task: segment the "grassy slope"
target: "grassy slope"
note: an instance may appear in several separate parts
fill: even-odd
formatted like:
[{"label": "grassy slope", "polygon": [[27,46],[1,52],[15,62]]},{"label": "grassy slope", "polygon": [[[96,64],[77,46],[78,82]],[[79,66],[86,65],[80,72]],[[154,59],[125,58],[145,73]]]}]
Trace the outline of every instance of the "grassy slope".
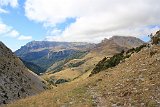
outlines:
[{"label": "grassy slope", "polygon": [[78,60],[81,61],[79,60],[84,61],[85,59],[85,62],[79,66],[77,67],[69,67],[68,65],[71,63],[77,63],[77,60],[73,60],[69,61],[66,65],[68,67],[64,67],[62,71],[54,73],[51,72],[53,71],[48,72],[41,76],[43,78],[46,80],[51,80],[52,78],[57,79],[65,79],[71,81],[77,78],[83,74],[88,71],[90,72],[95,66],[104,56],[101,56],[94,53],[90,53],[88,54],[84,57],[81,59]]},{"label": "grassy slope", "polygon": [[46,80],[50,80],[48,79],[53,78],[57,80],[60,79],[64,79],[69,81],[72,80],[82,74],[79,74],[81,73],[72,69],[68,68],[68,69],[63,70],[60,72],[59,72],[52,74],[47,75],[47,74],[40,76]]},{"label": "grassy slope", "polygon": [[[113,56],[115,54],[120,52],[124,49],[127,49],[118,45],[112,41],[105,41],[101,43],[97,45],[97,46],[90,50],[90,51],[86,56],[82,58],[77,58],[80,60],[75,60],[75,58],[67,62],[63,63],[64,62],[59,62],[55,64],[53,64],[53,66],[48,69],[48,71],[50,72],[45,73],[43,77],[47,78],[47,80],[52,80],[54,78],[61,78],[69,80],[72,80],[79,77],[79,76],[88,71],[92,71],[95,66],[102,58],[107,57]],[[53,69],[54,68],[58,68],[58,70],[62,73],[55,73],[56,69]],[[69,75],[72,74],[74,70],[74,75]],[[52,68],[50,71],[49,69],[51,68]],[[67,78],[63,78],[67,76]],[[50,78],[52,79],[49,79]]]},{"label": "grassy slope", "polygon": [[10,107],[58,107],[64,105],[64,106],[75,107],[79,107],[104,106],[108,107],[113,106],[123,106],[127,107],[131,106],[142,107],[156,107],[160,106],[160,93],[160,69],[159,71],[160,67],[160,53],[160,47],[155,47],[158,49],[153,49],[157,51],[151,58],[148,54],[148,50],[142,50],[141,52],[133,54],[132,56],[123,63],[122,63],[115,67],[111,69],[106,70],[95,75],[89,78],[87,78],[90,73],[89,71],[77,79],[69,83],[64,84],[57,87],[52,90],[50,90],[36,96],[20,100],[10,105],[7,106]]}]

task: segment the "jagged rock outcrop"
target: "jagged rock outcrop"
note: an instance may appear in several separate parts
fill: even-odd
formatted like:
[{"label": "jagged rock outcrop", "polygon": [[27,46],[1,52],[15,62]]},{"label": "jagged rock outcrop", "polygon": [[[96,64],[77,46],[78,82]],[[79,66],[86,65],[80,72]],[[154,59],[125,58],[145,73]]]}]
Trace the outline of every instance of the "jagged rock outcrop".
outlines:
[{"label": "jagged rock outcrop", "polygon": [[157,31],[155,35],[151,34],[152,35],[149,35],[151,39],[151,44],[160,45],[160,30],[158,31]]},{"label": "jagged rock outcrop", "polygon": [[28,96],[33,95],[42,91],[46,89],[47,87],[44,80],[43,80],[31,71],[26,68],[19,58],[16,57],[12,51],[8,48],[1,42],[0,43],[0,105],[3,104],[5,104],[18,99],[27,97]]}]

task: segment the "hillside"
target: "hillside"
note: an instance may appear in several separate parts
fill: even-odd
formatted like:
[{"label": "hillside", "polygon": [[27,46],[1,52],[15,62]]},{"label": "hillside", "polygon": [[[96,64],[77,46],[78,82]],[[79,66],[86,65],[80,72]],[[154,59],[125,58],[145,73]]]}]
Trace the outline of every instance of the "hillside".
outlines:
[{"label": "hillside", "polygon": [[5,104],[18,99],[24,98],[28,96],[34,95],[45,90],[47,87],[44,80],[39,77],[31,71],[26,68],[19,58],[18,58],[12,53],[10,49],[8,49],[1,41],[0,44],[0,104]]},{"label": "hillside", "polygon": [[160,106],[160,99],[159,95],[160,91],[159,89],[160,83],[160,70],[159,72],[160,67],[158,66],[160,63],[160,47],[158,46],[154,46],[152,52],[152,56],[149,55],[149,51],[148,48],[143,48],[140,52],[132,54],[130,58],[126,59],[125,62],[120,63],[120,64],[113,68],[105,70],[91,77],[87,78],[89,74],[90,73],[86,73],[77,79],[69,83],[63,84],[64,85],[59,85],[55,90],[51,90],[43,93],[37,96],[35,96],[25,99],[21,100],[10,105],[8,105],[8,107],[12,107],[21,106],[26,107],[37,106],[41,105],[43,107],[60,107],[58,106],[80,107],[84,106],[87,107],[98,106],[102,107],[121,106],[130,107],[128,106],[145,107],[156,107]]},{"label": "hillside", "polygon": [[[18,56],[24,61],[27,62],[31,62],[29,66],[29,67],[31,67],[31,63],[40,67],[43,71],[41,73],[45,71],[46,70],[53,64],[59,61],[67,59],[70,59],[80,53],[84,54],[87,53],[87,50],[95,45],[93,44],[77,42],[58,42],[40,41],[33,41],[28,43],[24,46],[23,46],[18,50],[14,53]],[[37,69],[33,69],[33,71],[37,73],[38,72],[40,73]],[[28,68],[28,65],[26,65],[27,66]]]},{"label": "hillside", "polygon": [[[71,60],[66,61],[62,61],[55,63],[50,67],[48,68],[48,72],[43,75],[42,77],[48,81],[55,81],[58,79],[64,79],[68,81],[72,81],[73,79],[77,78],[84,73],[89,71],[90,72],[92,71],[95,66],[99,61],[105,57],[110,57],[116,54],[121,52],[123,50],[127,50],[134,47],[142,45],[144,42],[138,38],[132,37],[114,36],[113,37],[109,39],[105,39],[100,43],[95,45],[95,47],[91,48],[88,53],[88,54],[81,58],[74,58]],[[57,72],[62,72],[60,73],[55,73]],[[72,73],[74,75],[71,75]],[[70,75],[68,75],[69,73]]]}]

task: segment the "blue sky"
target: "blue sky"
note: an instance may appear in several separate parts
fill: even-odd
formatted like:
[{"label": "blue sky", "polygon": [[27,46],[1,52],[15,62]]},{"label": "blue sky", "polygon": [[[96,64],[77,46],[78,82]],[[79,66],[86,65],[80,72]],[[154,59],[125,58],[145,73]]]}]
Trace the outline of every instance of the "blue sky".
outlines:
[{"label": "blue sky", "polygon": [[[33,40],[63,41],[74,42],[92,42],[96,43],[100,42],[103,38],[108,38],[114,35],[129,36],[134,36],[142,39],[147,42],[149,39],[147,35],[160,29],[160,14],[159,16],[160,5],[159,7],[160,1],[158,0],[131,0],[129,3],[128,0],[122,0],[121,2],[117,0],[109,1],[111,0],[80,0],[82,1],[76,0],[0,0],[0,41],[4,42],[6,45],[14,51],[20,48],[20,47]],[[155,7],[154,9],[151,7]]]},{"label": "blue sky", "polygon": [[[10,34],[7,33],[3,34],[0,35],[0,40],[3,42],[10,48],[14,51],[20,48],[20,47],[33,40],[46,40],[45,37],[49,31],[53,29],[53,28],[49,26],[45,27],[44,28],[43,24],[30,20],[25,16],[24,5],[24,0],[19,0],[18,3],[18,7],[14,8],[8,5],[2,8],[9,12],[7,13],[0,13],[0,18],[2,23],[10,27],[12,27],[12,29],[17,31],[19,34],[20,32],[19,36],[22,35],[30,36],[33,38],[24,39],[20,40],[19,41],[17,37],[10,37]],[[74,18],[70,18],[65,21],[66,22],[61,23],[57,23],[55,28],[54,26],[54,28],[63,30],[71,23],[75,21],[75,19]]]},{"label": "blue sky", "polygon": [[27,17],[25,17],[24,10],[23,5],[24,7],[24,1],[22,0],[20,1],[19,2],[19,6],[15,8],[11,8],[13,7],[6,5],[8,6],[4,6],[4,9],[8,11],[8,13],[0,13],[0,16],[1,20],[5,25],[10,26],[15,30],[20,33],[20,35],[32,36],[32,38],[21,40],[19,40],[15,37],[10,37],[10,35],[6,33],[1,35],[0,38],[0,40],[4,42],[7,46],[13,50],[15,50],[19,48],[23,45],[24,45],[28,42],[32,40],[40,40],[44,39],[45,33],[46,33],[46,29],[39,23],[34,22],[27,19]]}]

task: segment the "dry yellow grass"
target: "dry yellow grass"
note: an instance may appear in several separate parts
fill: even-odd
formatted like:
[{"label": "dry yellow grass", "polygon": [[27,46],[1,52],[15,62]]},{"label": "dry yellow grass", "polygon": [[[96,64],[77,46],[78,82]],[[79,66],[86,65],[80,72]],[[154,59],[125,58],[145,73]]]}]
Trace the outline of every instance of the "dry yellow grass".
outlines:
[{"label": "dry yellow grass", "polygon": [[72,107],[86,107],[99,106],[108,107],[115,106],[132,107],[130,106],[139,107],[159,107],[160,105],[160,89],[160,65],[160,47],[155,47],[154,50],[153,56],[149,56],[148,52],[150,52],[146,49],[145,49],[138,53],[133,54],[132,56],[123,63],[122,63],[115,67],[114,68],[103,71],[91,77],[87,77],[90,73],[90,71],[86,72],[86,73],[75,80],[71,82],[60,85],[56,88],[47,91],[35,96],[20,100],[9,105],[6,107],[59,107],[63,106]]},{"label": "dry yellow grass", "polygon": [[[76,78],[77,78],[87,72],[90,72],[95,66],[104,56],[101,55],[101,56],[96,53],[92,52],[88,54],[83,58],[81,59],[74,59],[70,61],[66,64],[66,67],[62,68],[65,69],[59,72],[51,74],[53,73],[51,73],[52,71],[49,72],[44,74],[44,75],[41,76],[43,79],[48,80],[53,77],[56,79],[63,79],[70,80],[70,81]],[[84,61],[85,59],[85,62],[81,65],[80,66],[71,68],[67,66],[69,63],[76,63],[80,61]]]},{"label": "dry yellow grass", "polygon": [[[119,46],[115,44],[109,43],[103,43],[99,46],[97,46],[97,48],[90,51],[86,56],[81,59],[74,59],[65,64],[65,66],[64,66],[62,71],[61,71],[57,73],[53,74],[51,73],[55,71],[51,71],[43,75],[42,77],[47,80],[54,76],[54,78],[59,79],[63,79],[72,80],[79,77],[79,76],[84,74],[86,72],[90,72],[95,66],[99,61],[105,57],[109,57],[119,52]],[[67,66],[71,63],[74,64],[78,62],[81,62],[79,61],[84,61],[84,63],[83,64],[78,66],[79,67],[71,67]],[[52,65],[54,66],[57,66],[58,62],[57,64]],[[110,45],[105,45],[108,44]]]},{"label": "dry yellow grass", "polygon": [[47,74],[43,76],[44,79],[48,79],[54,77],[56,79],[61,79],[72,80],[80,75],[81,75],[81,73],[73,69],[69,68],[64,70],[63,70],[60,72],[59,72],[52,74],[47,75]]},{"label": "dry yellow grass", "polygon": [[[80,77],[78,81],[74,81],[69,83],[66,83],[62,85],[58,85],[58,87],[53,88],[55,89],[49,90],[47,91],[35,96],[29,97],[25,99],[20,100],[9,105],[6,106],[8,107],[58,107],[63,105],[67,106],[66,105],[73,107],[75,107],[75,105],[80,104],[76,107],[81,107],[83,105],[84,107],[88,107],[91,106],[91,96],[87,93],[87,89],[86,85],[87,85],[84,78],[83,76],[81,79]],[[84,77],[87,77],[88,75],[87,73],[87,76]]]}]

